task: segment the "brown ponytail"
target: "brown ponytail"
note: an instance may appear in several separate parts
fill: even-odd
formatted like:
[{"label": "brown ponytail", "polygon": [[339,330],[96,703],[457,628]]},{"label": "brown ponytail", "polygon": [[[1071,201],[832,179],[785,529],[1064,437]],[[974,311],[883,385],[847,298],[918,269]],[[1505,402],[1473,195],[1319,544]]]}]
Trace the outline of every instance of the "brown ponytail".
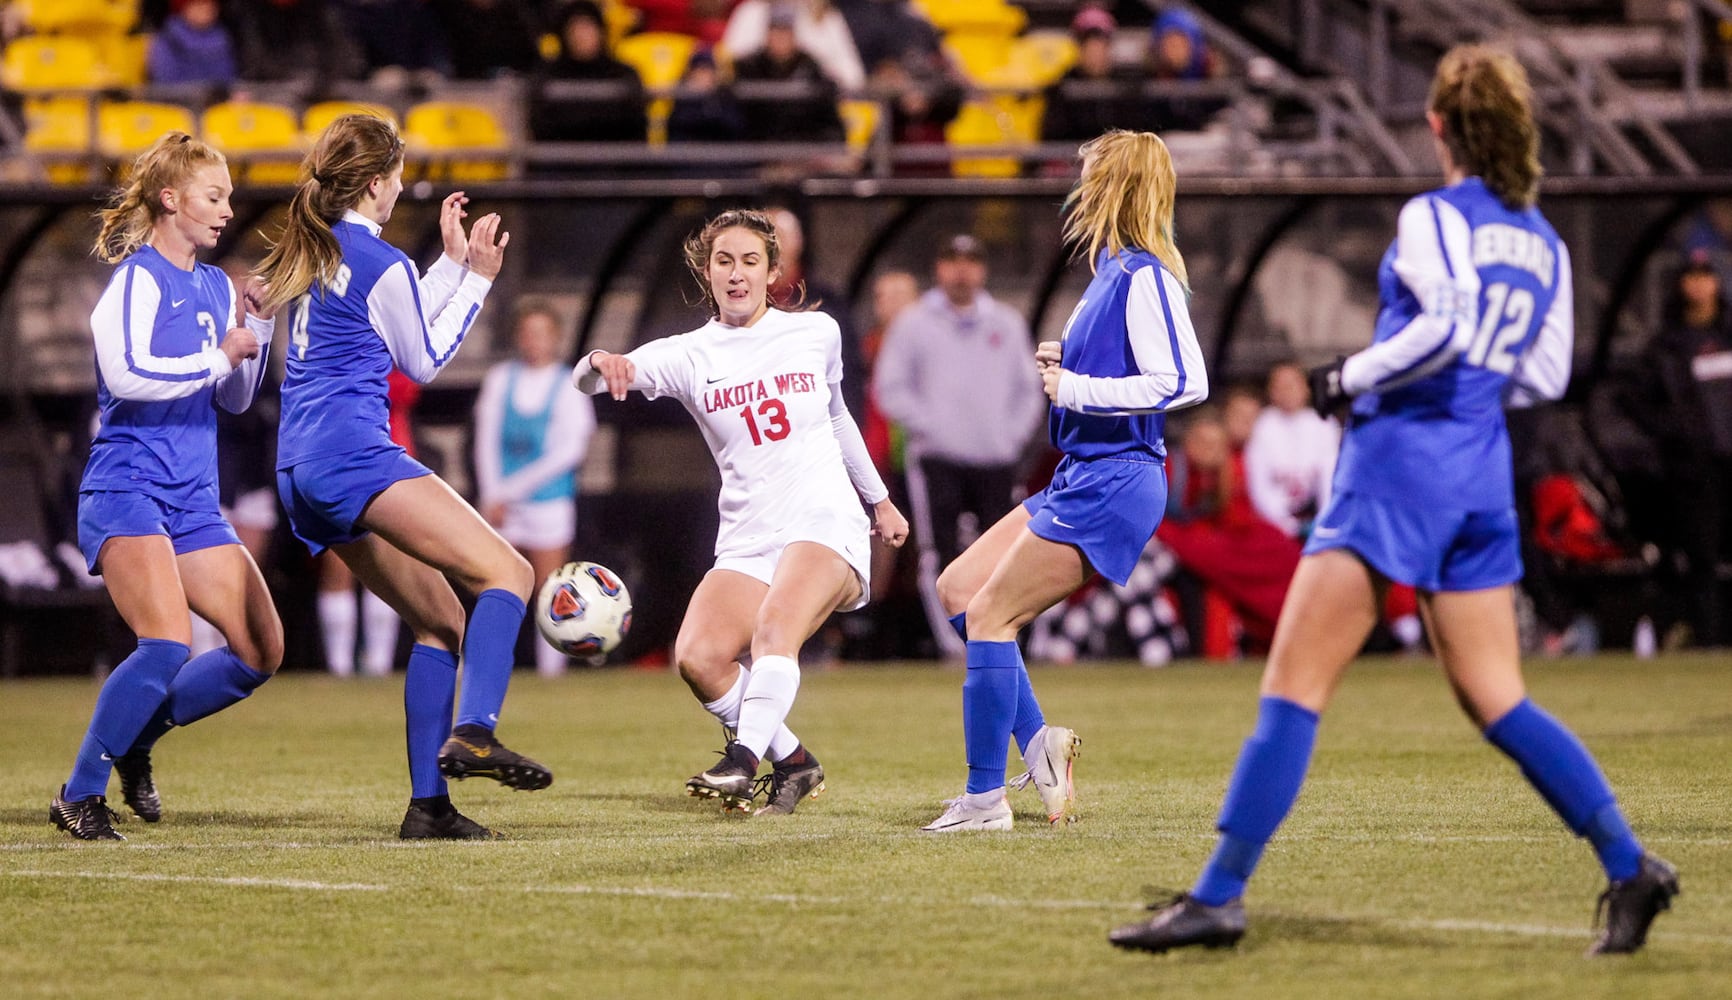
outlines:
[{"label": "brown ponytail", "polygon": [[108,207],[99,212],[100,228],[92,251],[106,263],[117,263],[148,243],[154,223],[165,213],[160,194],[164,189],[175,189],[186,183],[196,169],[207,164],[226,165],[226,160],[220,152],[184,132],[172,131],[165,134],[137,157],[132,165],[129,183],[116,191]]},{"label": "brown ponytail", "polygon": [[358,205],[374,178],[391,173],[403,159],[404,145],[391,122],[373,115],[351,114],[339,117],[323,130],[301,166],[301,177],[281,233],[256,271],[270,286],[269,308],[276,308],[308,292],[316,284],[332,279],[341,261],[341,249],[330,227],[348,210]]},{"label": "brown ponytail", "polygon": [[1538,154],[1538,131],[1532,115],[1532,89],[1524,69],[1511,54],[1483,45],[1465,45],[1449,50],[1438,64],[1427,105],[1442,121],[1442,139],[1456,165],[1471,175],[1479,176],[1507,207],[1518,210],[1532,207],[1537,200],[1539,180],[1543,173]]}]

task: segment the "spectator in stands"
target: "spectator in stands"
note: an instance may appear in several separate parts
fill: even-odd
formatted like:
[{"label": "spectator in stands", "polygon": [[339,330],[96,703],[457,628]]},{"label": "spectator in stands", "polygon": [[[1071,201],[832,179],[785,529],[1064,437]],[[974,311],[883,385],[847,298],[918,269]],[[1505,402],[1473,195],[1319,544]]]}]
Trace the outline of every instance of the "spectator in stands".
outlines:
[{"label": "spectator in stands", "polygon": [[152,84],[203,84],[226,87],[234,82],[238,76],[234,42],[228,31],[219,21],[220,8],[217,0],[176,0],[162,29],[152,37],[147,56],[148,75]]},{"label": "spectator in stands", "polygon": [[1694,644],[1713,648],[1727,641],[1725,600],[1717,572],[1732,534],[1727,522],[1732,515],[1732,316],[1719,272],[1706,250],[1695,250],[1677,275],[1661,328],[1643,355],[1643,366],[1624,395],[1628,412],[1656,442],[1662,460],[1675,547],[1686,563],[1685,584]]},{"label": "spectator in stands", "polygon": [[449,75],[450,57],[445,45],[445,33],[430,5],[424,0],[335,0],[349,35],[360,43],[367,69],[376,74],[387,71]]},{"label": "spectator in stands", "polygon": [[764,210],[774,224],[780,257],[780,275],[768,288],[768,297],[773,307],[792,311],[803,305],[812,307],[836,320],[841,332],[841,357],[844,371],[843,396],[848,409],[858,424],[864,418],[866,391],[865,369],[861,358],[861,341],[849,300],[843,290],[809,271],[804,255],[804,226],[799,215],[786,206],[772,206]]},{"label": "spectator in stands", "polygon": [[1340,442],[1340,425],[1319,415],[1310,406],[1308,381],[1302,368],[1291,362],[1275,365],[1266,381],[1269,403],[1257,417],[1245,449],[1244,462],[1248,493],[1257,513],[1292,538],[1302,539],[1329,496],[1330,482]]},{"label": "spectator in stands", "polygon": [[241,55],[242,76],[248,80],[278,80],[302,77],[316,82],[358,77],[364,68],[362,54],[330,0],[272,0],[239,4],[232,12],[234,33]]},{"label": "spectator in stands", "polygon": [[1022,314],[988,294],[985,247],[971,235],[952,236],[941,248],[934,266],[936,285],[890,324],[874,370],[873,389],[885,415],[900,424],[907,434],[907,475],[919,549],[921,587],[934,639],[947,654],[962,655],[962,644],[937,596],[939,569],[952,563],[966,546],[959,524],[965,513],[973,516],[977,531],[984,531],[1012,509],[1019,461],[1047,410],[1037,369],[1026,363],[1034,344]]},{"label": "spectator in stands", "polygon": [[432,0],[446,31],[452,62],[452,74],[456,79],[471,80],[491,79],[506,73],[525,74],[535,68],[539,60],[536,25],[532,10],[526,0]]},{"label": "spectator in stands", "polygon": [[[745,84],[739,94],[746,125],[745,138],[756,141],[840,141],[846,136],[837,108],[837,85],[796,42],[796,16],[792,8],[778,7],[766,12],[768,21],[762,47],[735,62],[735,84]],[[800,93],[746,93],[752,83],[800,84]],[[762,0],[747,0],[748,5]]]},{"label": "spectator in stands", "polygon": [[1087,141],[1110,129],[1153,130],[1158,126],[1135,90],[1136,78],[1115,65],[1112,50],[1112,38],[1118,23],[1106,10],[1096,7],[1084,7],[1073,20],[1070,31],[1078,46],[1078,61],[1060,80],[1046,91],[1041,135],[1048,142]]},{"label": "spectator in stands", "polygon": [[940,36],[930,22],[908,0],[832,0],[832,5],[844,18],[862,64],[874,73],[881,64],[892,61],[916,60],[922,62],[941,58]]},{"label": "spectator in stands", "polygon": [[[1246,489],[1243,465],[1233,450],[1225,423],[1218,414],[1203,412],[1186,422],[1181,447],[1169,453],[1168,509],[1155,536],[1170,548],[1183,567],[1232,608],[1253,646],[1267,649],[1289,583],[1300,558],[1299,544],[1256,514]],[[1205,650],[1210,625],[1204,622]],[[1217,647],[1209,650],[1217,655],[1228,652]]]},{"label": "spectator in stands", "polygon": [[866,73],[846,19],[826,0],[744,0],[733,11],[720,45],[737,63],[768,48],[774,27],[785,26],[791,30],[793,46],[811,58],[827,77],[843,92],[855,92],[865,85]]},{"label": "spectator in stands", "polygon": [[[635,69],[613,57],[607,48],[605,21],[599,7],[589,0],[574,0],[563,8],[560,20],[561,55],[541,69],[530,112],[533,137],[541,141],[618,141],[643,142],[648,138],[643,85]],[[581,81],[616,84],[608,94],[569,99],[558,95],[556,81]]]},{"label": "spectator in stands", "polygon": [[[871,80],[873,94],[884,97],[889,113],[890,139],[898,145],[943,145],[946,141],[946,128],[959,114],[965,95],[964,89],[943,60],[911,53],[905,57],[878,62],[874,67]],[[896,167],[897,176],[950,176],[949,162],[936,161],[929,164],[909,164]]]},{"label": "spectator in stands", "polygon": [[713,55],[708,49],[700,49],[692,55],[680,83],[680,93],[675,97],[667,124],[669,142],[726,142],[738,140],[744,132],[745,122],[738,102],[722,78]]},{"label": "spectator in stands", "polygon": [[1239,384],[1228,388],[1223,403],[1222,418],[1233,454],[1242,460],[1245,449],[1263,407],[1263,401],[1257,389],[1249,385]]},{"label": "spectator in stands", "polygon": [[[1154,22],[1145,61],[1147,78],[1156,81],[1205,81],[1221,76],[1222,65],[1206,41],[1201,25],[1190,11],[1174,6],[1162,12]],[[1227,103],[1225,98],[1214,96],[1164,96],[1150,100],[1149,110],[1161,130],[1201,130]]]},{"label": "spectator in stands", "polygon": [[682,34],[694,37],[706,46],[714,46],[722,40],[735,0],[628,0],[628,5],[639,15],[634,29],[644,32],[664,32]]}]

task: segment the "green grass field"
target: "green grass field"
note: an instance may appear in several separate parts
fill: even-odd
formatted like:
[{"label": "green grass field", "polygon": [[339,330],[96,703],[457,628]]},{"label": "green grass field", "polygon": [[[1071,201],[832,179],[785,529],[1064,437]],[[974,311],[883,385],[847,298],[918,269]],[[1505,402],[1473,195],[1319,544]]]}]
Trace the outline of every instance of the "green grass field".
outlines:
[{"label": "green grass field", "polygon": [[1249,898],[1251,932],[1237,950],[1153,957],[1115,952],[1103,937],[1158,886],[1185,888],[1212,846],[1212,820],[1239,745],[1254,719],[1254,667],[1035,669],[1046,713],[1085,737],[1077,772],[1084,819],[1067,830],[1047,829],[1032,791],[1017,793],[1014,832],[936,837],[916,832],[962,784],[958,670],[852,666],[807,676],[791,723],[826,764],[830,791],[791,818],[738,819],[683,795],[683,780],[712,758],[719,732],[672,674],[616,671],[514,679],[501,736],[556,770],[550,790],[519,794],[479,780],[453,787],[460,808],[511,836],[494,843],[404,844],[394,838],[406,799],[399,684],[284,675],[242,706],[164,739],[156,763],[167,815],[161,824],[124,823],[125,845],[76,843],[47,823],[46,804],[69,765],[97,690],[88,680],[0,684],[0,996],[833,997],[1702,997],[1726,995],[1732,949],[1732,661],[1682,657],[1645,662],[1612,657],[1530,666],[1535,698],[1573,726],[1600,758],[1639,833],[1681,869],[1684,893],[1637,957],[1584,960],[1601,875],[1592,857],[1464,721],[1428,663],[1371,660],[1356,667],[1324,725],[1308,788],[1267,854]]}]

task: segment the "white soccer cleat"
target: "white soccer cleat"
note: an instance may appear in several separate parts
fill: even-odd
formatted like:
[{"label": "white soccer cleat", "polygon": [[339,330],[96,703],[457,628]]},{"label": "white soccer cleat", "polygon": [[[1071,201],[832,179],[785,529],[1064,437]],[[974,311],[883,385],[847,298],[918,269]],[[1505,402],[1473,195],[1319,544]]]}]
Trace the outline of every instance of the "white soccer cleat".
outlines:
[{"label": "white soccer cleat", "polygon": [[1054,825],[1076,821],[1076,797],[1072,773],[1074,760],[1080,753],[1080,738],[1070,729],[1058,726],[1048,726],[1031,756],[1024,758],[1029,770],[1008,783],[1011,788],[1022,788],[1032,783],[1040,795],[1050,823]]},{"label": "white soccer cleat", "polygon": [[947,808],[942,815],[921,829],[925,832],[1007,831],[1012,829],[1013,815],[1007,799],[1002,796],[991,806],[972,805],[967,794],[944,802]]}]

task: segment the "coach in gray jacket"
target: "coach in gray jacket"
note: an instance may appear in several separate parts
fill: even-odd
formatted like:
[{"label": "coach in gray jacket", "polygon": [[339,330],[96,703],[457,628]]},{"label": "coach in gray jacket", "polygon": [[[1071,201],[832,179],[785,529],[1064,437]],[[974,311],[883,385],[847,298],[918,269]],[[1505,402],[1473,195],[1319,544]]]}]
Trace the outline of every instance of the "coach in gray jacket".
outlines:
[{"label": "coach in gray jacket", "polygon": [[877,405],[887,417],[901,425],[907,437],[906,472],[920,560],[921,595],[940,650],[960,656],[965,648],[948,623],[935,589],[939,570],[960,554],[959,519],[971,513],[977,532],[984,532],[1015,504],[1020,460],[1048,405],[1033,359],[1034,344],[1023,316],[984,291],[987,275],[983,246],[967,234],[952,237],[941,248],[934,267],[936,286],[898,316],[889,328],[874,368],[873,385]]}]

